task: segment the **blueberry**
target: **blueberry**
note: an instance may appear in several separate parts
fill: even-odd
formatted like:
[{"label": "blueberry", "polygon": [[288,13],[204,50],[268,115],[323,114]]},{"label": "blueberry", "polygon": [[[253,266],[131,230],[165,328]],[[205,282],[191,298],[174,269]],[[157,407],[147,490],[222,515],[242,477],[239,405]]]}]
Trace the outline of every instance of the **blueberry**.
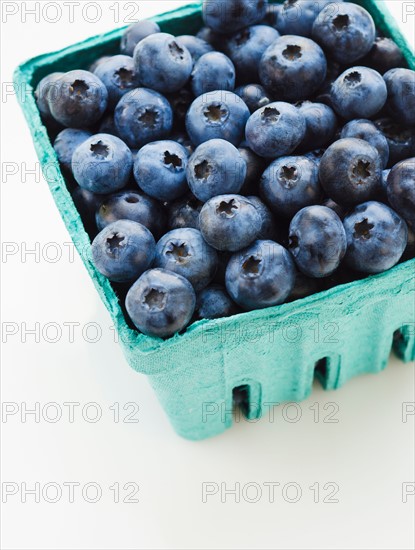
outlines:
[{"label": "blueberry", "polygon": [[151,269],[144,273],[134,284],[128,292],[126,299],[126,308],[129,315],[134,324],[143,334],[154,337],[167,338],[184,329],[191,319],[195,308],[196,298],[192,285],[184,277],[163,269]]},{"label": "blueberry", "polygon": [[318,149],[311,151],[308,152],[303,155],[311,160],[319,167],[322,158],[326,150],[327,149],[320,148],[322,149]]},{"label": "blueberry", "polygon": [[346,124],[343,128],[341,134],[340,138],[357,138],[366,141],[374,147],[376,148],[380,156],[382,165],[384,168],[387,166],[389,158],[389,146],[385,137],[371,120],[359,119],[358,120],[354,120]]},{"label": "blueberry", "polygon": [[126,185],[130,177],[133,161],[131,152],[124,142],[115,136],[108,134],[97,134],[90,137],[77,147],[72,156],[72,169],[75,179],[80,186],[89,190],[95,193],[104,194],[119,190]]},{"label": "blueberry", "polygon": [[111,195],[103,201],[96,213],[96,223],[99,230],[116,221],[124,219],[134,221],[143,225],[157,238],[163,234],[164,226],[164,213],[161,205],[156,201],[147,195],[134,191],[122,191],[122,192]]},{"label": "blueberry", "polygon": [[381,188],[382,164],[378,151],[367,142],[356,138],[345,138],[337,141],[328,148],[321,159],[319,170],[320,182],[327,195],[336,202],[342,205],[350,205],[357,204],[376,197]]},{"label": "blueberry", "polygon": [[391,167],[401,160],[415,156],[415,128],[411,128],[398,123],[390,118],[380,118],[382,119],[375,120],[374,123],[387,139],[389,147],[389,166]]},{"label": "blueberry", "polygon": [[266,161],[257,155],[248,147],[239,147],[239,151],[242,157],[246,161],[247,168],[245,180],[239,194],[245,195],[258,193],[258,187],[260,178],[266,166]]},{"label": "blueberry", "polygon": [[143,39],[153,34],[160,32],[160,28],[158,24],[153,21],[149,20],[143,20],[131,24],[124,32],[121,39],[121,43],[120,47],[121,53],[131,56],[133,55],[136,45]]},{"label": "blueberry", "polygon": [[350,268],[366,273],[379,273],[391,268],[399,261],[406,247],[408,233],[406,224],[400,216],[385,204],[373,201],[369,201],[359,205],[345,218],[344,223],[347,239],[348,248],[345,261]]},{"label": "blueberry", "polygon": [[261,220],[261,227],[260,231],[258,235],[258,239],[265,240],[274,240],[278,241],[280,237],[279,230],[277,226],[273,215],[269,208],[262,201],[259,197],[255,196],[248,196],[247,199],[254,205],[258,212],[260,216]]},{"label": "blueberry", "polygon": [[205,26],[200,29],[196,35],[196,37],[203,40],[212,46],[213,49],[220,51],[223,43],[223,35],[219,34],[215,32],[210,28]]},{"label": "blueberry", "polygon": [[410,158],[396,164],[391,170],[388,176],[387,183],[387,194],[390,205],[408,222],[415,228],[415,158]]},{"label": "blueberry", "polygon": [[190,107],[186,117],[186,125],[187,131],[192,142],[196,145],[211,139],[224,139],[236,146],[240,144],[244,136],[244,132],[245,126],[250,114],[249,110],[241,98],[232,92],[217,90],[197,97]]},{"label": "blueberry", "polygon": [[393,68],[406,67],[406,61],[400,49],[394,41],[386,37],[377,37],[373,46],[369,53],[362,61],[363,65],[373,68],[383,75],[385,73]]},{"label": "blueberry", "polygon": [[226,39],[224,45],[224,51],[230,58],[235,66],[239,82],[258,82],[259,79],[258,70],[259,63],[264,52],[280,35],[276,30],[269,26],[263,25],[253,25],[242,30]]},{"label": "blueberry", "polygon": [[137,183],[142,190],[150,196],[162,201],[169,201],[177,199],[185,193],[188,189],[186,178],[186,170],[188,159],[188,154],[185,148],[176,142],[167,140],[168,141],[157,141],[146,145],[139,150],[134,165],[134,176]]},{"label": "blueberry", "polygon": [[264,17],[259,23],[264,25],[268,25],[276,29],[277,29],[278,23],[281,16],[281,12],[283,7],[281,4],[269,4],[266,8],[266,12]]},{"label": "blueberry", "polygon": [[85,128],[97,122],[103,114],[107,106],[108,100],[108,94],[105,86],[98,77],[88,71],[80,70],[74,70],[64,74],[53,82],[53,86],[49,87],[47,96],[50,112],[55,120],[65,126],[75,128]]},{"label": "blueberry", "polygon": [[102,63],[103,63],[109,59],[110,59],[111,56],[107,55],[97,58],[88,68],[88,71],[92,73],[94,73],[95,69]]},{"label": "blueberry", "polygon": [[242,157],[237,148],[227,141],[220,139],[213,139],[203,143],[197,147],[190,159],[187,168],[187,180],[192,193],[200,200],[204,202],[217,195],[230,194],[234,194],[239,192],[245,180],[247,168],[245,160]]},{"label": "blueberry", "polygon": [[205,24],[216,32],[226,34],[237,31],[243,28],[261,21],[266,14],[267,4],[267,0],[217,0],[213,2],[210,0],[203,0],[203,19]]},{"label": "blueberry", "polygon": [[372,17],[367,10],[353,3],[346,2],[342,2],[333,9],[333,5],[329,5],[320,12],[313,25],[312,32],[312,37],[337,61],[345,65],[349,65],[362,58],[370,51],[373,46],[376,35],[376,28]]},{"label": "blueberry", "polygon": [[121,97],[129,91],[139,86],[139,78],[138,74],[135,70],[133,58],[126,55],[116,55],[109,58],[105,61],[99,64],[94,73],[106,86],[108,93],[108,103],[109,107],[115,107]]},{"label": "blueberry", "polygon": [[[178,131],[182,131],[183,129],[187,112],[195,97],[191,90],[186,87],[172,94],[168,94],[167,98],[171,106],[172,110],[174,114],[174,126]],[[186,139],[190,141],[187,135]]]},{"label": "blueberry", "polygon": [[136,70],[140,76],[141,85],[163,93],[174,92],[180,90],[187,82],[190,76],[193,66],[192,57],[186,47],[179,45],[173,35],[165,33],[156,33],[145,38],[139,42],[134,51],[134,61]]},{"label": "blueberry", "polygon": [[173,121],[173,113],[170,105],[166,98],[155,91],[144,88],[138,88],[129,92],[123,96],[117,105],[114,117],[116,127],[123,140],[132,148],[138,148],[150,142],[165,138],[169,135],[172,129]]},{"label": "blueberry", "polygon": [[153,236],[148,229],[141,224],[130,220],[120,220],[106,226],[95,238],[92,244],[92,258],[97,270],[110,280],[116,282],[127,282],[135,280],[146,270],[150,267],[154,259],[155,253],[155,241]]},{"label": "blueberry", "polygon": [[346,252],[346,234],[340,218],[333,210],[324,206],[314,205],[303,208],[295,215],[291,222],[289,232],[289,248],[299,269],[307,276],[318,278],[330,276],[338,268]]},{"label": "blueberry", "polygon": [[290,218],[300,210],[306,206],[318,203],[322,197],[322,192],[318,176],[318,166],[309,158],[302,156],[286,156],[273,161],[265,171],[261,179],[260,188],[261,194],[265,201],[273,211],[280,216]]},{"label": "blueberry", "polygon": [[321,103],[314,103],[310,101],[302,101],[297,106],[299,112],[304,116],[306,124],[306,129],[304,138],[299,146],[299,150],[308,152],[324,146],[331,142],[334,137],[337,127],[337,119],[335,114],[329,106]]},{"label": "blueberry", "polygon": [[[333,1],[331,0],[285,0],[278,14],[275,26],[281,34],[288,35],[297,35],[306,37],[310,37],[312,33],[313,24],[321,10]],[[343,0],[336,0],[337,3]]]},{"label": "blueberry", "polygon": [[200,229],[205,240],[216,249],[222,251],[229,251],[233,252],[241,249],[252,243],[258,236],[261,230],[262,224],[261,217],[256,207],[247,199],[239,195],[220,195],[213,198],[206,202],[201,211],[200,216]]},{"label": "blueberry", "polygon": [[231,91],[235,88],[235,68],[232,62],[227,56],[220,52],[215,52],[211,51],[201,56],[194,66],[191,76],[191,85],[193,93],[197,97],[208,92],[211,92],[219,89]]},{"label": "blueberry", "polygon": [[350,68],[343,72],[333,84],[331,90],[331,103],[337,113],[344,118],[348,120],[355,118],[370,118],[380,111],[385,105],[387,97],[387,91],[385,82],[379,73],[367,67],[358,66]]},{"label": "blueberry", "polygon": [[388,96],[387,105],[392,117],[398,122],[410,126],[415,126],[415,71],[403,68],[397,68],[389,71],[383,77],[387,87]]},{"label": "blueberry", "polygon": [[195,312],[197,319],[216,319],[231,316],[237,313],[238,309],[235,303],[231,299],[223,286],[216,285],[212,285],[201,291],[197,296]]},{"label": "blueberry", "polygon": [[283,102],[274,102],[258,110],[251,115],[246,125],[246,138],[249,146],[254,152],[260,156],[268,158],[274,158],[289,154],[294,151],[304,138],[306,127],[305,118],[294,106]]},{"label": "blueberry", "polygon": [[250,110],[251,114],[258,109],[270,103],[271,101],[266,91],[261,85],[257,84],[248,84],[239,87],[235,90],[235,94],[239,96],[245,103]]},{"label": "blueberry", "polygon": [[54,72],[44,77],[38,84],[35,90],[34,95],[36,100],[37,106],[43,118],[47,119],[51,117],[48,98],[49,89],[54,86],[56,81],[65,73],[59,72]]},{"label": "blueberry", "polygon": [[275,306],[284,302],[290,294],[294,286],[296,273],[294,263],[288,251],[280,245],[270,240],[257,240],[250,246],[232,256],[229,262],[226,272],[226,287],[232,299],[245,310],[252,310]]},{"label": "blueberry", "polygon": [[168,212],[168,225],[170,229],[185,228],[189,228],[200,229],[199,219],[199,215],[203,205],[204,204],[191,194],[177,200],[169,205]]},{"label": "blueberry", "polygon": [[192,35],[181,35],[176,37],[177,43],[181,46],[187,48],[192,57],[194,63],[203,55],[209,52],[214,51],[212,45],[205,40],[196,36]]},{"label": "blueberry", "polygon": [[84,226],[86,230],[91,237],[95,236],[97,233],[95,219],[95,215],[105,197],[105,195],[96,194],[89,191],[78,186],[77,185],[71,193],[74,204],[81,217]]},{"label": "blueberry", "polygon": [[192,228],[179,228],[166,233],[157,243],[154,265],[176,273],[186,278],[192,285],[197,292],[206,287],[212,280],[215,274],[217,266],[217,254],[216,250],[207,244],[203,238],[199,230]]},{"label": "blueberry", "polygon": [[317,279],[313,277],[306,277],[302,272],[297,272],[296,277],[294,288],[292,290],[287,301],[292,301],[296,300],[301,299],[314,294],[322,290],[321,285],[321,279]]},{"label": "blueberry", "polygon": [[70,172],[71,170],[72,157],[75,150],[78,146],[91,136],[91,133],[87,131],[79,129],[66,128],[59,133],[56,138],[53,145],[60,164],[66,170]]},{"label": "blueberry", "polygon": [[323,51],[318,44],[307,38],[303,37],[287,35],[277,39],[266,49],[259,63],[259,75],[261,83],[265,88],[275,99],[293,102],[308,98],[318,90],[326,78],[327,62]]},{"label": "blueberry", "polygon": [[113,112],[109,112],[111,113],[106,114],[101,120],[98,131],[98,133],[104,133],[113,135],[117,137],[121,137],[120,136],[116,127]]},{"label": "blueberry", "polygon": [[322,205],[333,210],[339,217],[341,219],[343,219],[347,214],[349,210],[349,209],[336,203],[336,202],[329,198],[326,198],[322,203]]}]

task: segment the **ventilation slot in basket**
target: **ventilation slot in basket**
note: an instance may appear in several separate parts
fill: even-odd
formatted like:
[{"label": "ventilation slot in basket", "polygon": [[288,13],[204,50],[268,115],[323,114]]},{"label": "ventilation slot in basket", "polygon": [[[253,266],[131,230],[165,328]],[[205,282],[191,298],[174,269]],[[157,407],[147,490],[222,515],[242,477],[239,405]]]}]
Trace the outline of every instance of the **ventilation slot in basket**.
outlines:
[{"label": "ventilation slot in basket", "polygon": [[329,375],[330,358],[326,357],[320,359],[315,363],[314,372],[314,376],[320,383],[326,389]]},{"label": "ventilation slot in basket", "polygon": [[415,358],[415,325],[404,325],[399,329],[394,332],[393,337],[393,348],[395,352],[399,357],[405,361],[413,361]]},{"label": "ventilation slot in basket", "polygon": [[233,408],[236,415],[241,412],[247,419],[258,419],[261,415],[261,387],[260,383],[252,380],[248,382],[234,387],[232,391]]}]

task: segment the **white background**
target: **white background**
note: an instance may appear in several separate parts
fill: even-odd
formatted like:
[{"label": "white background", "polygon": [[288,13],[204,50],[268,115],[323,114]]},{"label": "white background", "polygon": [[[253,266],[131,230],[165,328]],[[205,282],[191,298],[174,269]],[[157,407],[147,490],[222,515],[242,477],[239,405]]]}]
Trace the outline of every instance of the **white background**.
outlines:
[{"label": "white background", "polygon": [[[6,94],[15,66],[27,58],[74,43],[122,24],[132,3],[118,2],[121,21],[115,21],[114,2],[99,2],[102,14],[94,24],[85,20],[80,7],[74,7],[75,22],[70,23],[67,8],[56,23],[53,2],[40,2],[39,20],[24,11],[35,7],[35,2],[2,2],[2,237],[3,243],[12,243],[16,254],[2,259],[2,328],[19,330],[3,345],[2,400],[19,412],[2,418],[2,486],[19,490],[2,505],[1,539],[3,549],[283,549],[410,549],[414,543],[414,496],[403,502],[402,490],[404,482],[414,482],[414,415],[402,422],[402,407],[414,402],[414,370],[393,358],[384,373],[357,378],[336,392],[323,392],[316,384],[311,398],[301,404],[302,419],[289,423],[282,407],[276,407],[274,423],[267,416],[257,423],[240,422],[219,437],[195,444],[181,439],[173,432],[145,377],[135,373],[127,364],[110,328],[111,321],[77,255],[71,258],[68,235],[41,175],[29,132],[14,96]],[[24,482],[31,489],[37,481],[42,489],[47,482],[63,489],[62,498],[55,504],[29,494],[23,503]],[[413,45],[414,15],[403,24],[403,10],[413,9],[413,2],[385,2]],[[32,415],[21,417],[22,407],[33,408],[36,401],[42,407],[54,401],[62,408],[63,418],[55,423],[48,421],[56,411],[45,408],[37,423]],[[139,19],[185,4],[177,1],[139,2]],[[103,494],[98,503],[90,503],[81,495],[81,488],[90,481],[100,485]],[[96,424],[86,421],[83,406],[96,401],[103,415]],[[123,406],[130,402],[139,404],[138,423],[125,423]],[[125,482],[137,483],[139,502],[123,503]],[[327,481],[338,485],[337,503],[323,503]],[[336,402],[338,423],[323,422],[327,402]],[[229,488],[240,482],[241,502],[219,490],[222,482]],[[210,481],[219,491],[202,502],[202,485]],[[39,322],[40,342],[32,334],[23,339],[24,322],[29,329]],[[303,493],[298,502],[288,502],[294,494],[286,483],[294,483]],[[63,252],[59,262],[47,261],[57,251],[47,243],[58,243]],[[78,402],[73,423],[69,422],[67,402]],[[272,503],[264,482],[279,483]],[[67,482],[80,483],[70,504]],[[317,482],[321,488],[318,503],[309,487]],[[63,330],[58,342],[50,344],[56,325]],[[114,502],[114,483],[120,484],[121,503]],[[250,502],[259,484],[263,494],[257,503]],[[70,342],[68,323],[76,323],[74,341]],[[114,422],[114,403],[120,404],[120,422]],[[102,333],[99,343],[91,343],[98,325]],[[321,414],[318,423],[313,416],[318,405]],[[45,498],[54,498],[53,486]],[[86,17],[95,18],[93,6]],[[38,246],[36,254],[24,253]],[[47,3],[49,12],[41,13]]]}]

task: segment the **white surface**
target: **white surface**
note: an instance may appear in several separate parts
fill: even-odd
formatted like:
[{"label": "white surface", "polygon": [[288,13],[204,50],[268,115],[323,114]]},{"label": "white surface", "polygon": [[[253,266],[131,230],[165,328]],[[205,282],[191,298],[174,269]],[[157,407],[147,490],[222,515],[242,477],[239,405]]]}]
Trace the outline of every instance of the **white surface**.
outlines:
[{"label": "white surface", "polygon": [[[286,416],[295,411],[276,408],[274,423],[268,417],[255,424],[239,423],[220,437],[199,443],[186,442],[174,434],[145,377],[134,373],[128,366],[110,328],[111,321],[76,253],[71,259],[70,240],[42,177],[26,171],[39,168],[32,141],[14,96],[5,96],[15,66],[26,58],[68,45],[123,23],[114,21],[113,2],[84,2],[101,6],[102,16],[94,23],[88,23],[74,4],[74,23],[70,23],[66,7],[59,21],[53,23],[55,2],[38,2],[42,10],[38,22],[23,10],[34,7],[35,2],[2,2],[4,23],[6,9],[16,11],[2,27],[2,241],[19,253],[3,258],[2,313],[3,342],[8,329],[18,330],[3,347],[2,401],[20,412],[2,419],[2,477],[3,501],[9,488],[19,490],[2,505],[1,547],[5,549],[277,549],[405,549],[414,547],[414,495],[402,500],[403,483],[414,483],[414,415],[402,422],[402,408],[414,403],[414,369],[393,359],[384,373],[354,379],[339,391],[325,393],[317,386],[310,400],[301,404],[302,418],[294,424]],[[103,496],[98,503],[87,503],[78,486],[73,503],[69,503],[67,482],[100,484]],[[411,11],[413,2],[387,2],[407,36],[413,41],[414,15],[403,25],[403,10]],[[46,483],[53,483],[45,498],[54,499],[56,486],[64,492],[56,504],[28,494],[26,503],[21,501],[25,482],[30,489],[37,481],[42,491]],[[182,2],[138,2],[141,18],[179,6]],[[119,482],[121,499],[135,487],[122,489],[126,482],[139,484],[138,503],[115,503],[112,485]],[[82,406],[96,401],[103,415],[95,424],[82,417]],[[138,423],[122,422],[127,412],[121,408],[130,401],[139,404]],[[242,497],[238,504],[231,494],[221,502],[220,483],[230,488],[240,482]],[[29,415],[24,423],[20,415],[23,406],[33,408],[36,401],[41,408],[39,422]],[[322,503],[330,488],[323,487],[328,481],[338,485],[337,503]],[[331,409],[323,409],[327,402],[336,402],[338,423],[322,422]],[[202,483],[211,482],[220,492],[202,502]],[[24,322],[29,329],[39,322],[40,342],[31,334],[23,341]],[[293,485],[281,490],[286,483],[296,483],[303,493],[298,503],[286,502],[294,497]],[[57,410],[44,405],[55,401],[64,416],[55,423],[50,422]],[[78,403],[73,422],[69,422],[67,402]],[[319,503],[314,503],[310,485],[320,483]],[[272,503],[265,482],[279,483]],[[121,422],[114,422],[113,403],[120,403]],[[127,15],[133,3],[119,2],[121,16]],[[62,259],[52,262],[57,249],[47,243],[58,243],[62,250]],[[95,338],[94,325],[103,333],[97,343],[87,342]],[[76,323],[73,342],[68,335],[70,322]],[[259,485],[263,494],[256,503],[246,501],[254,498]],[[313,421],[317,402],[321,415],[318,423]],[[63,334],[54,344],[57,326]],[[37,245],[36,255],[24,254]],[[17,174],[6,176],[15,166]],[[93,417],[93,408],[83,411]],[[94,18],[93,7],[87,17]]]}]

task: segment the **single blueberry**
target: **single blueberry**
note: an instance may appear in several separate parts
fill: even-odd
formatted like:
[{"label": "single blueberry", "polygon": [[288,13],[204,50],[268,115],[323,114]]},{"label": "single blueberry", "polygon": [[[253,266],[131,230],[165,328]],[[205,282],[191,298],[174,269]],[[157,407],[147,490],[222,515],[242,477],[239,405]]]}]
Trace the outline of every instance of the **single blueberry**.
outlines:
[{"label": "single blueberry", "polygon": [[331,103],[336,112],[342,117],[348,120],[356,118],[369,118],[375,115],[384,107],[387,97],[387,91],[385,82],[380,74],[374,70],[367,67],[358,66],[350,68],[343,72],[333,84],[331,90]]},{"label": "single blueberry", "polygon": [[134,221],[143,225],[148,228],[157,239],[163,234],[165,225],[164,214],[162,205],[152,198],[136,191],[122,191],[122,192],[110,195],[101,204],[96,213],[96,223],[99,230],[116,221],[124,219]]},{"label": "single blueberry", "polygon": [[41,79],[36,88],[34,94],[36,101],[37,106],[43,118],[47,120],[52,117],[50,110],[48,96],[50,88],[54,86],[56,81],[65,74],[61,72],[55,72],[48,75]]},{"label": "single blueberry", "polygon": [[410,158],[396,164],[391,170],[388,176],[386,189],[389,202],[393,209],[405,219],[415,230],[415,158]]},{"label": "single blueberry", "polygon": [[128,292],[126,299],[126,309],[135,326],[144,334],[150,336],[164,338],[172,336],[185,328],[191,319],[195,308],[196,298],[192,285],[183,276],[161,269],[152,269],[145,272],[134,284]]},{"label": "single blueberry", "polygon": [[190,107],[186,117],[186,128],[192,142],[196,145],[214,138],[227,140],[237,147],[240,144],[244,136],[245,126],[250,114],[249,110],[241,98],[232,92],[228,91],[217,90],[202,95],[195,99]]},{"label": "single blueberry", "polygon": [[333,210],[324,206],[314,205],[303,208],[295,215],[291,222],[289,232],[289,249],[293,256],[297,266],[306,276],[320,278],[329,276],[338,268],[346,252],[346,234],[341,220]]},{"label": "single blueberry", "polygon": [[226,34],[238,31],[243,28],[256,23],[262,20],[266,13],[267,5],[267,0],[217,0],[213,2],[210,0],[204,0],[202,16],[205,24],[216,32]]},{"label": "single blueberry", "polygon": [[[313,24],[321,10],[331,3],[333,3],[332,0],[285,0],[281,7],[274,25],[282,35],[297,35],[307,37],[311,37]],[[343,0],[336,0],[337,3]]]},{"label": "single blueberry", "polygon": [[258,66],[262,56],[266,49],[280,36],[278,32],[270,26],[262,25],[253,25],[242,30],[226,39],[224,45],[224,51],[230,58],[234,64],[239,82],[249,83],[250,82],[259,82]]},{"label": "single blueberry", "polygon": [[139,76],[135,69],[133,58],[126,55],[116,55],[109,58],[105,61],[99,64],[94,73],[106,86],[108,93],[108,106],[113,108],[118,102],[121,97],[129,91],[139,86]]},{"label": "single blueberry", "polygon": [[85,128],[97,122],[106,110],[108,102],[108,95],[106,87],[98,77],[88,71],[80,70],[74,70],[66,73],[56,79],[48,89],[47,100],[52,117],[58,122],[65,126],[75,128]]},{"label": "single blueberry", "polygon": [[95,220],[96,211],[97,211],[102,203],[107,197],[104,195],[93,193],[77,185],[71,194],[74,204],[81,217],[85,229],[91,238],[95,237],[97,230]]},{"label": "single blueberry", "polygon": [[367,142],[356,138],[345,138],[337,141],[328,148],[322,157],[319,168],[319,176],[322,187],[330,198],[341,205],[349,205],[358,204],[376,197],[381,189],[382,163],[378,151]]},{"label": "single blueberry", "polygon": [[258,109],[269,104],[271,101],[266,91],[261,85],[257,84],[248,84],[239,87],[235,89],[235,94],[239,96],[245,103],[250,110],[251,114]]},{"label": "single blueberry", "polygon": [[276,39],[265,51],[259,63],[259,72],[260,82],[275,99],[293,102],[308,98],[318,90],[325,80],[327,71],[327,62],[323,51],[318,44],[307,38],[297,36],[287,35]]},{"label": "single blueberry", "polygon": [[333,210],[339,217],[340,219],[344,219],[344,218],[347,214],[349,211],[349,209],[336,203],[336,202],[329,198],[326,198],[322,203],[322,205]]},{"label": "single blueberry", "polygon": [[284,247],[270,240],[257,240],[250,246],[232,256],[226,270],[226,287],[231,298],[241,307],[245,310],[252,310],[275,306],[284,302],[292,292],[295,282],[296,270],[290,254]]},{"label": "single blueberry", "polygon": [[222,251],[229,251],[233,252],[241,249],[252,243],[258,236],[262,227],[262,222],[261,217],[256,207],[246,198],[239,195],[220,195],[213,198],[206,202],[201,211],[200,216],[200,229],[205,240],[216,249]]},{"label": "single blueberry", "polygon": [[138,151],[134,164],[134,176],[137,183],[142,190],[150,196],[161,201],[171,201],[176,199],[185,194],[188,189],[186,178],[186,169],[188,161],[188,154],[185,148],[178,143],[170,140],[158,141],[147,144]]},{"label": "single blueberry", "polygon": [[307,152],[303,155],[311,160],[319,167],[322,158],[326,150],[326,149],[322,148]]},{"label": "single blueberry", "polygon": [[195,312],[197,319],[214,319],[228,317],[238,313],[238,309],[235,303],[231,299],[226,290],[221,285],[212,285],[201,291],[197,296]]},{"label": "single blueberry", "polygon": [[203,55],[209,52],[214,51],[212,45],[205,40],[196,36],[192,35],[181,35],[176,37],[177,43],[181,46],[187,48],[192,57],[194,63]]},{"label": "single blueberry", "polygon": [[187,180],[192,193],[200,200],[204,202],[217,195],[230,194],[240,193],[239,192],[245,180],[247,169],[246,163],[237,148],[227,141],[220,139],[212,139],[199,145],[189,160],[187,167]]},{"label": "single blueberry", "polygon": [[299,146],[299,151],[309,152],[327,145],[333,139],[337,129],[337,119],[333,110],[328,106],[321,103],[314,103],[310,101],[302,101],[297,106],[298,110],[305,117],[306,127],[305,135]]},{"label": "single blueberry", "polygon": [[394,68],[406,67],[406,61],[399,47],[392,39],[385,37],[377,37],[373,46],[369,53],[362,61],[362,65],[370,67],[374,69],[383,75],[388,71]]},{"label": "single blueberry", "polygon": [[199,219],[199,215],[203,205],[197,198],[190,194],[168,205],[168,225],[169,229],[188,228],[200,229]]},{"label": "single blueberry", "polygon": [[190,76],[193,66],[192,57],[186,47],[179,45],[173,35],[165,33],[156,33],[145,38],[139,42],[134,51],[134,61],[142,86],[147,87],[162,93],[169,93],[178,91],[186,84]]},{"label": "single blueberry", "polygon": [[415,126],[415,71],[403,68],[398,68],[388,71],[383,77],[387,87],[388,98],[387,102],[387,106],[394,120],[400,123],[410,126]]},{"label": "single blueberry", "polygon": [[212,46],[213,49],[216,50],[221,51],[221,47],[223,43],[223,35],[215,32],[210,28],[205,26],[200,29],[196,35],[196,37],[203,40]]},{"label": "single blueberry", "polygon": [[120,136],[115,124],[114,116],[113,112],[106,114],[101,120],[98,130],[98,133],[101,133],[110,134],[120,138]]},{"label": "single blueberry", "polygon": [[379,273],[391,268],[399,261],[406,247],[408,233],[406,223],[396,212],[384,204],[372,200],[359,205],[345,218],[344,223],[347,239],[348,250],[344,262],[351,268],[366,273]]},{"label": "single blueberry", "polygon": [[201,56],[195,64],[191,76],[191,85],[193,93],[197,97],[203,94],[214,91],[218,89],[232,91],[235,86],[235,68],[233,63],[227,56],[220,52],[211,51]]},{"label": "single blueberry", "polygon": [[260,183],[260,187],[261,195],[272,211],[280,216],[291,218],[300,210],[305,207],[318,203],[321,199],[322,195],[322,190],[320,185],[318,176],[319,170],[315,162],[304,156],[286,156],[275,160],[268,167],[263,174]]},{"label": "single blueberry", "polygon": [[373,121],[377,127],[383,134],[388,141],[389,149],[389,167],[393,166],[400,161],[415,156],[415,128],[411,128],[403,125],[389,118],[383,118]]},{"label": "single blueberry", "polygon": [[165,138],[170,134],[173,124],[173,113],[170,105],[166,98],[157,92],[144,88],[137,88],[124,95],[116,106],[114,117],[116,127],[123,140],[132,148],[139,148],[150,142]]},{"label": "single blueberry", "polygon": [[389,147],[387,139],[385,137],[375,124],[369,120],[361,119],[353,120],[345,125],[342,130],[340,137],[342,138],[357,138],[366,141],[374,147],[376,148],[380,156],[383,169],[387,166],[389,158]]},{"label": "single blueberry", "polygon": [[362,7],[350,2],[340,2],[333,10],[333,5],[328,5],[320,12],[313,25],[312,32],[312,36],[335,60],[344,65],[349,65],[362,58],[370,51],[373,46],[376,35],[376,31],[375,24],[372,17],[369,12]]},{"label": "single blueberry", "polygon": [[217,254],[216,250],[207,244],[203,238],[199,230],[192,228],[181,228],[172,230],[164,235],[157,243],[154,266],[162,268],[176,273],[186,278],[192,285],[197,292],[206,287],[212,280],[215,274],[217,267]]},{"label": "single blueberry", "polygon": [[305,118],[294,106],[283,102],[274,102],[254,112],[247,121],[246,128],[246,138],[249,146],[257,155],[267,158],[274,158],[289,154],[294,151],[304,138],[306,127]]},{"label": "single blueberry", "polygon": [[301,272],[297,272],[296,277],[295,284],[287,300],[291,302],[317,293],[323,290],[322,285],[322,279],[317,279],[313,277],[308,277]]},{"label": "single blueberry", "polygon": [[95,238],[92,244],[92,258],[96,268],[99,272],[112,281],[117,282],[127,282],[136,280],[142,273],[150,267],[154,259],[155,253],[155,241],[153,236],[148,229],[141,224],[130,220],[120,220],[106,226]]},{"label": "single blueberry", "polygon": [[59,133],[56,138],[53,146],[59,161],[62,167],[69,172],[72,170],[72,157],[75,150],[78,146],[91,136],[91,133],[87,131],[79,129],[66,128]]},{"label": "single blueberry", "polygon": [[130,24],[124,32],[121,39],[120,49],[123,54],[131,56],[133,55],[136,45],[143,39],[153,34],[160,32],[160,28],[158,24],[153,21],[149,20],[143,20]]},{"label": "single blueberry", "polygon": [[265,160],[257,155],[247,146],[242,146],[238,149],[247,166],[246,177],[239,194],[246,195],[253,194],[257,195],[258,193],[259,180],[267,164]]},{"label": "single blueberry", "polygon": [[88,71],[92,73],[94,73],[95,69],[102,63],[103,63],[109,59],[110,59],[111,56],[107,55],[97,58],[88,68]]},{"label": "single blueberry", "polygon": [[258,212],[261,218],[261,227],[260,231],[258,235],[258,239],[265,240],[272,240],[279,241],[281,237],[280,232],[273,215],[270,209],[266,205],[259,197],[255,196],[248,196],[247,199],[254,205]]},{"label": "single blueberry", "polygon": [[131,151],[123,141],[115,136],[108,134],[97,134],[88,138],[75,149],[72,158],[72,171],[75,179],[80,186],[89,190],[95,193],[104,194],[119,190],[127,184],[131,173],[133,162]]}]

